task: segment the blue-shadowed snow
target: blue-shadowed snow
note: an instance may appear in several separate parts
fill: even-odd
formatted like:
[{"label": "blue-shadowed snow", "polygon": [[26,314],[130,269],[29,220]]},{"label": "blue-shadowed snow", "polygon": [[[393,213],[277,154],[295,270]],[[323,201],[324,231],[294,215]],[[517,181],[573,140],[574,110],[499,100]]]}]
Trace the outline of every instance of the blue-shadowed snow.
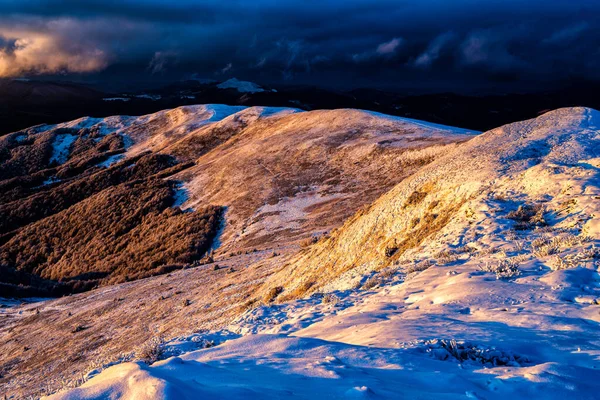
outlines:
[{"label": "blue-shadowed snow", "polygon": [[214,251],[220,248],[222,244],[222,240],[221,239],[224,231],[226,227],[226,217],[227,207],[224,207],[218,227],[209,249],[209,252]]},{"label": "blue-shadowed snow", "polygon": [[182,209],[182,211],[187,211],[185,212],[193,211],[193,208],[188,208],[184,209],[183,206],[189,199],[189,194],[188,190],[183,183],[179,183],[175,189],[173,196],[174,201],[172,207],[178,207]]},{"label": "blue-shadowed snow", "polygon": [[66,162],[69,156],[70,152],[70,148],[77,138],[77,135],[65,134],[60,134],[56,136],[52,145],[53,147],[53,151],[50,159],[50,163],[55,162],[59,164],[62,164]]},{"label": "blue-shadowed snow", "polygon": [[21,143],[27,140],[27,135],[22,135],[24,134],[13,137],[13,141],[14,139],[17,143]]},{"label": "blue-shadowed snow", "polygon": [[122,154],[118,154],[110,156],[107,159],[102,162],[98,164],[98,166],[103,168],[107,168],[116,163],[124,159],[126,155]]},{"label": "blue-shadowed snow", "polygon": [[61,181],[59,178],[52,176],[54,177],[50,177],[43,182],[42,185],[45,186],[60,182]]}]

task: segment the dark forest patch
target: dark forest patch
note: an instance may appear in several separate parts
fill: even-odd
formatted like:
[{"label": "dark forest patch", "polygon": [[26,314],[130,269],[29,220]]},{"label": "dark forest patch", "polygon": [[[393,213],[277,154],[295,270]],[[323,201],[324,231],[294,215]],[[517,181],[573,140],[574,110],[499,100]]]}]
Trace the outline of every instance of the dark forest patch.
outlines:
[{"label": "dark forest patch", "polygon": [[163,273],[165,265],[188,264],[201,258],[209,248],[217,232],[222,211],[220,207],[208,206],[188,213],[171,207],[177,182],[154,179],[145,179],[122,184],[103,191],[57,214],[26,226],[0,248],[0,268],[8,273],[1,276],[2,282],[14,285],[23,285],[23,289],[36,289],[48,295],[62,294],[86,290],[98,285],[105,285],[138,279]]}]

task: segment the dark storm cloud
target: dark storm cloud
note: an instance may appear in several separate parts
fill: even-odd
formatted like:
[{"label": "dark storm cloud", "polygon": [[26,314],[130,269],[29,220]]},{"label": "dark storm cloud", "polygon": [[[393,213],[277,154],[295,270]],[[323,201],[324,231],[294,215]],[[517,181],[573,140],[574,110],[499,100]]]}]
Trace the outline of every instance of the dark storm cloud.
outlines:
[{"label": "dark storm cloud", "polygon": [[44,73],[96,72],[108,67],[117,74],[121,66],[137,66],[145,73],[179,76],[186,74],[217,78],[228,76],[271,81],[294,80],[306,82],[355,85],[388,83],[394,85],[424,81],[444,83],[452,82],[475,86],[483,82],[523,81],[542,85],[572,78],[600,79],[600,4],[596,1],[534,0],[528,1],[424,0],[420,1],[386,0],[289,0],[172,1],[166,0],[4,0],[0,5],[0,76]]}]

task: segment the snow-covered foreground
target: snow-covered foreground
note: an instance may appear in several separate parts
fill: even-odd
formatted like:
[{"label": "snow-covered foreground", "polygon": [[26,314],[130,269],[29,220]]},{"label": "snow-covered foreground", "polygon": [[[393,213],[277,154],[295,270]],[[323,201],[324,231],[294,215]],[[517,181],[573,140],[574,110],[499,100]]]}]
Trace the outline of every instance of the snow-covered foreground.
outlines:
[{"label": "snow-covered foreground", "polygon": [[[586,108],[556,111],[538,119],[486,133],[451,156],[473,161],[480,175],[462,167],[464,175],[452,171],[453,166],[442,159],[378,201],[378,205],[349,223],[341,231],[372,232],[358,227],[369,222],[369,213],[378,213],[379,225],[387,218],[404,219],[384,210],[415,183],[424,183],[427,177],[455,176],[446,187],[411,202],[412,217],[435,207],[452,183],[451,195],[472,190],[446,225],[383,269],[351,271],[331,282],[316,282],[316,286],[332,288],[330,293],[316,293],[299,300],[261,306],[243,314],[224,331],[200,333],[166,343],[166,355],[179,354],[149,366],[141,362],[118,364],[101,372],[79,388],[50,397],[54,399],[187,399],[208,398],[305,399],[326,398],[487,399],[524,398],[563,399],[597,399],[600,392],[600,276],[599,272],[600,159],[600,113]],[[348,274],[364,271],[357,288],[343,290],[350,282]],[[334,244],[352,255],[359,240]],[[519,138],[516,145],[494,143],[515,136]],[[496,169],[496,157],[506,169]],[[371,242],[376,248],[384,237]]]},{"label": "snow-covered foreground", "polygon": [[600,388],[600,339],[598,325],[598,306],[579,303],[577,298],[587,294],[598,294],[598,274],[590,269],[574,269],[547,273],[527,269],[524,277],[512,282],[499,281],[491,274],[482,272],[472,265],[431,268],[408,282],[400,282],[372,292],[338,294],[339,300],[328,302],[316,297],[287,304],[261,308],[244,316],[229,328],[246,335],[215,347],[192,352],[147,366],[141,362],[118,365],[108,369],[79,388],[53,399],[74,399],[134,398],[139,399],[251,398],[262,399],[299,398],[348,398],[469,399],[535,398],[554,399],[565,398],[594,399]]}]

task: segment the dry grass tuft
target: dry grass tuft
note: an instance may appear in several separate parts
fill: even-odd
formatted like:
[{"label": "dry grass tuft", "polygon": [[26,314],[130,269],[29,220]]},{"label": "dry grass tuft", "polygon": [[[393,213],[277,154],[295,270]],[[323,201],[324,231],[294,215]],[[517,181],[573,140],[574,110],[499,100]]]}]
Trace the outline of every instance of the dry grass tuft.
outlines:
[{"label": "dry grass tuft", "polygon": [[406,201],[404,208],[413,207],[421,203],[426,197],[428,193],[423,191],[414,191],[409,196]]},{"label": "dry grass tuft", "polygon": [[324,294],[321,300],[322,305],[323,304],[327,304],[336,305],[340,300],[340,298],[336,295],[332,293],[326,293],[328,294]]},{"label": "dry grass tuft", "polygon": [[425,260],[408,266],[405,270],[407,274],[424,271],[425,270],[433,266],[433,265],[430,260]]},{"label": "dry grass tuft", "polygon": [[360,287],[364,290],[369,290],[374,288],[382,284],[382,279],[378,276],[374,276],[366,280],[365,283]]},{"label": "dry grass tuft", "polygon": [[266,304],[272,303],[284,290],[284,288],[280,286],[279,286],[269,289],[263,298],[263,303]]},{"label": "dry grass tuft", "polygon": [[587,261],[600,258],[600,249],[593,247],[589,249],[582,250],[574,254],[568,254],[563,256],[557,255],[551,260],[550,265],[551,270],[561,270],[577,268],[581,266]]}]

